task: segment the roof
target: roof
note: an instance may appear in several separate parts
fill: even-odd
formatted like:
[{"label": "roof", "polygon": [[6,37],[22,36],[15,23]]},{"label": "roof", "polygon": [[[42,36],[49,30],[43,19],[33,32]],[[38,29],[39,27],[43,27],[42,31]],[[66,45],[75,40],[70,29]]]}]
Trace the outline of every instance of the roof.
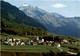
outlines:
[{"label": "roof", "polygon": [[38,42],[33,42],[34,44]]}]

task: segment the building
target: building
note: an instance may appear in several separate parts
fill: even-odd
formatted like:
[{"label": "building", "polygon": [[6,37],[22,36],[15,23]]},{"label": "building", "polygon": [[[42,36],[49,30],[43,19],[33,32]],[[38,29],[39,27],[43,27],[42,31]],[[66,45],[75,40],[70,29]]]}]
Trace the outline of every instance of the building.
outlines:
[{"label": "building", "polygon": [[36,40],[39,40],[39,36],[38,37],[37,35]]},{"label": "building", "polygon": [[36,40],[34,43],[33,41],[33,45],[37,45],[37,44]]},{"label": "building", "polygon": [[56,44],[57,47],[61,47],[61,45],[60,44]]}]

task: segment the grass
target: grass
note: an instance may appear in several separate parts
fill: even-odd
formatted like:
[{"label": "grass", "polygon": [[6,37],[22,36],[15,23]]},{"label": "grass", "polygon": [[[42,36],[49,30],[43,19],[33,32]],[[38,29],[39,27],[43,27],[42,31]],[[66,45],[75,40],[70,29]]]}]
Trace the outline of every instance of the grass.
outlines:
[{"label": "grass", "polygon": [[22,40],[23,39],[29,40],[29,37],[22,36],[12,35],[6,35],[8,36],[1,35],[1,39],[9,38],[20,39]]},{"label": "grass", "polygon": [[[15,52],[30,52],[39,53],[48,52],[49,53],[50,52],[49,48],[51,48],[48,46],[44,46],[40,45],[36,46],[27,45],[19,46],[14,46],[2,45],[1,50],[2,48],[2,51]],[[53,50],[54,48],[51,47]],[[47,48],[47,49],[46,50],[46,48]]]},{"label": "grass", "polygon": [[23,36],[13,35],[5,33],[3,33],[2,32],[1,37],[0,39],[11,38],[24,40],[24,39],[27,40],[31,40],[32,38],[32,40],[37,36],[29,36],[31,35]]},{"label": "grass", "polygon": [[[1,47],[2,52],[3,51],[14,52],[27,52],[40,53],[49,53],[51,51],[57,53],[58,52],[62,52],[56,47],[45,45],[39,45],[35,46],[29,45],[18,46],[20,45],[16,46],[11,46],[2,44]],[[60,48],[64,50],[62,51],[66,51],[65,52],[69,50],[69,48],[61,47]]]},{"label": "grass", "polygon": [[80,45],[78,44],[64,44],[61,46],[65,47],[69,48],[67,47],[71,47],[75,48],[80,47]]}]

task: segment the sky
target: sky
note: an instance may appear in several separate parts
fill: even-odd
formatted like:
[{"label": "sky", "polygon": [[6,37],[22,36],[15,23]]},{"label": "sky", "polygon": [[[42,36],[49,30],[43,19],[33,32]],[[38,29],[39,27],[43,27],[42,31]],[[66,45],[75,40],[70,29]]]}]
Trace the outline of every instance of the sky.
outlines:
[{"label": "sky", "polygon": [[78,17],[79,16],[80,18],[80,0],[3,0],[7,2],[8,2],[13,5],[17,7],[19,7],[23,5],[24,4],[29,4],[35,7],[37,6],[38,7],[48,12],[53,13],[55,12],[60,14],[66,17],[76,17],[74,16]]}]

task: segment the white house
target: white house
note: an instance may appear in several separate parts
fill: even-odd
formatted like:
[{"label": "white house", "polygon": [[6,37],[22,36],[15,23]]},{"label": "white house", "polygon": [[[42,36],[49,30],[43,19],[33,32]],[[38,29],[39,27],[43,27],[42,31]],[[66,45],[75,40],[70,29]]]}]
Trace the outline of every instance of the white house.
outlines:
[{"label": "white house", "polygon": [[30,41],[33,42],[33,40]]},{"label": "white house", "polygon": [[12,39],[7,40],[10,42],[12,42]]},{"label": "white house", "polygon": [[64,43],[68,43],[68,41],[64,39],[63,41]]},{"label": "white house", "polygon": [[36,40],[39,40],[39,36],[38,37],[37,35]]},{"label": "white house", "polygon": [[13,39],[14,42],[16,39]]},{"label": "white house", "polygon": [[58,44],[55,46],[59,47],[62,45]]},{"label": "white house", "polygon": [[23,43],[22,41],[21,45],[25,45],[24,41]]},{"label": "white house", "polygon": [[42,39],[42,42],[44,42],[44,39]]}]

